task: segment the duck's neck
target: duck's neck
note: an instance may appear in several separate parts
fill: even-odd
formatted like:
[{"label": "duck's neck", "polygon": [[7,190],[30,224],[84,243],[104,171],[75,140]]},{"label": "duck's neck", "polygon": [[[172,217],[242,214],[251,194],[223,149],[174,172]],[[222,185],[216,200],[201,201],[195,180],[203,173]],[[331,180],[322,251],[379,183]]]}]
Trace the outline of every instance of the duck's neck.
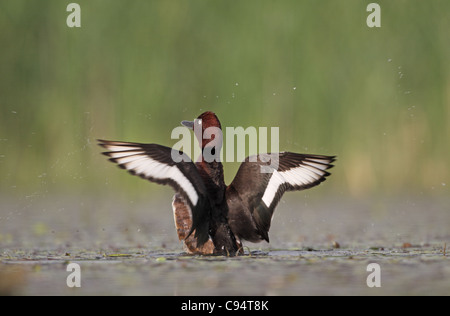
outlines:
[{"label": "duck's neck", "polygon": [[223,166],[219,159],[209,162],[201,156],[196,164],[198,171],[204,182],[210,195],[216,202],[220,203],[223,198],[226,186],[225,184],[224,177]]},{"label": "duck's neck", "polygon": [[219,185],[224,181],[223,166],[219,159],[209,160],[202,156],[200,156],[196,163],[198,169],[202,176],[206,176],[207,178],[212,180],[215,184]]}]

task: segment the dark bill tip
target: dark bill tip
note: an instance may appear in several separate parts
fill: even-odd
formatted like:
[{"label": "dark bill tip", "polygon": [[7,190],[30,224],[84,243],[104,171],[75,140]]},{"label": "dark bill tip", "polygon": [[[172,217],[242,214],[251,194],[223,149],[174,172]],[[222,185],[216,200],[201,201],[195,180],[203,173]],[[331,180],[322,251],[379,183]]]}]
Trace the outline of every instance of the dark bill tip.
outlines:
[{"label": "dark bill tip", "polygon": [[192,121],[182,121],[181,124],[186,127],[192,129],[193,129],[194,125],[194,122]]}]

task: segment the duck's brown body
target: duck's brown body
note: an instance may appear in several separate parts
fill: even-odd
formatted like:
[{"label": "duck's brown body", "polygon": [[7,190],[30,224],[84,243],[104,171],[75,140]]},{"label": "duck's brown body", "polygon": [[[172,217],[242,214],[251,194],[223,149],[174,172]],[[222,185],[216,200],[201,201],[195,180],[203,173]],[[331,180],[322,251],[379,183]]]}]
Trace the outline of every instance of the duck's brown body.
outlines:
[{"label": "duck's brown body", "polygon": [[228,216],[229,212],[225,194],[226,186],[224,180],[223,167],[221,163],[216,161],[209,163],[201,160],[195,164],[197,169],[205,184],[211,206],[211,217],[209,225],[209,239],[205,244],[198,246],[196,238],[192,235],[187,238],[192,225],[192,213],[188,204],[179,194],[175,194],[173,200],[173,208],[175,224],[180,241],[183,241],[186,251],[192,254],[213,254],[234,255],[238,253],[243,253],[242,245],[236,238],[231,229],[228,222]]},{"label": "duck's brown body", "polygon": [[192,235],[188,237],[190,230],[192,226],[192,219],[191,210],[189,206],[184,199],[180,194],[176,193],[173,198],[173,203],[172,203],[175,225],[177,232],[179,240],[183,242],[184,246],[186,252],[190,254],[206,254],[204,255],[214,254],[215,246],[210,237],[208,241],[201,246],[198,246],[196,238]]},{"label": "duck's brown body", "polygon": [[[265,154],[249,157],[243,162],[235,178],[229,186],[225,184],[222,164],[219,159],[222,141],[217,135],[203,139],[205,128],[213,127],[221,132],[221,126],[216,114],[206,111],[193,122],[183,121],[183,125],[192,128],[198,124],[201,129],[200,133],[194,129],[202,149],[202,154],[194,165],[186,155],[182,162],[174,162],[171,157],[172,149],[160,145],[103,141],[99,144],[111,151],[104,153],[114,162],[131,173],[157,183],[171,185],[176,191],[172,204],[175,223],[179,239],[183,242],[187,252],[193,254],[216,254],[233,256],[243,252],[241,239],[253,242],[269,241],[269,231],[274,210],[285,191],[303,190],[318,185],[330,175],[326,170],[333,166],[334,156],[313,155],[284,152],[274,155]],[[213,159],[205,159],[205,152],[213,153]],[[269,172],[261,172],[261,167],[272,168]],[[270,160],[275,158],[277,167],[273,168]]]}]

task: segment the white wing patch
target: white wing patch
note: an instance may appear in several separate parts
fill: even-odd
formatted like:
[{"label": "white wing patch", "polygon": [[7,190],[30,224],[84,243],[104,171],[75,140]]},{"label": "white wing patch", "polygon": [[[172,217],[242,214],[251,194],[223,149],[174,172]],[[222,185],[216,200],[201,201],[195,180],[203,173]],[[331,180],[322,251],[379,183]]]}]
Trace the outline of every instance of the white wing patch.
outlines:
[{"label": "white wing patch", "polygon": [[302,186],[306,186],[319,180],[328,173],[326,171],[329,165],[323,163],[323,160],[318,160],[310,159],[303,162],[297,167],[282,171],[274,171],[265,190],[262,200],[267,207],[270,207],[277,193],[279,188],[282,184],[287,183],[293,186],[301,187]]},{"label": "white wing patch", "polygon": [[191,202],[194,206],[197,204],[199,197],[191,182],[186,177],[177,167],[176,165],[171,166],[157,161],[146,155],[144,151],[137,147],[130,147],[109,145],[105,147],[113,152],[107,154],[127,170],[132,171],[137,175],[145,177],[163,180],[166,179],[170,179],[174,181],[185,191]]},{"label": "white wing patch", "polygon": [[135,150],[137,151],[142,150],[142,149],[138,147],[133,147],[126,143],[124,143],[121,145],[122,143],[118,142],[114,142],[118,145],[105,145],[105,149],[106,148],[113,152],[134,151],[132,150]]},{"label": "white wing patch", "polygon": [[263,195],[262,200],[267,207],[270,207],[271,203],[273,200],[278,190],[279,186],[286,182],[283,177],[278,171],[274,171]]}]

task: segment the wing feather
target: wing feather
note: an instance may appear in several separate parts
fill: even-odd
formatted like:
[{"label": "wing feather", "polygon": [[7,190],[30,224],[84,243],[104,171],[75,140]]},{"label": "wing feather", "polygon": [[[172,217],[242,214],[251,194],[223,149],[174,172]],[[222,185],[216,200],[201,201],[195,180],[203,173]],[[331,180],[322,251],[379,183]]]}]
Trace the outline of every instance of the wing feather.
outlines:
[{"label": "wing feather", "polygon": [[155,144],[147,144],[99,140],[99,145],[107,149],[109,151],[102,153],[110,158],[109,160],[115,163],[121,168],[126,170],[130,173],[141,177],[155,183],[172,186],[187,202],[192,211],[193,223],[190,232],[186,238],[190,236],[194,230],[199,247],[209,239],[209,229],[210,207],[209,201],[204,183],[195,165],[188,156],[181,152],[177,152],[178,156],[181,155],[183,159],[179,162],[175,162],[172,158],[172,153],[173,149],[163,146]]},{"label": "wing feather", "polygon": [[[252,220],[257,228],[259,237],[268,241],[268,234],[274,210],[283,195],[287,191],[295,191],[307,189],[315,186],[324,181],[330,174],[327,170],[333,167],[332,163],[336,160],[335,156],[331,156],[300,154],[288,152],[282,152],[277,155],[271,154],[262,154],[248,157],[241,165],[233,181],[230,185],[231,189],[226,192],[237,192],[241,201],[243,206],[237,211],[230,210],[230,217],[234,227],[235,233],[239,236],[248,235],[248,232],[244,233],[245,227],[239,226],[239,222],[242,222],[243,210],[252,216]],[[261,173],[262,166],[271,168],[270,172]],[[247,190],[250,186],[253,190]]]}]

